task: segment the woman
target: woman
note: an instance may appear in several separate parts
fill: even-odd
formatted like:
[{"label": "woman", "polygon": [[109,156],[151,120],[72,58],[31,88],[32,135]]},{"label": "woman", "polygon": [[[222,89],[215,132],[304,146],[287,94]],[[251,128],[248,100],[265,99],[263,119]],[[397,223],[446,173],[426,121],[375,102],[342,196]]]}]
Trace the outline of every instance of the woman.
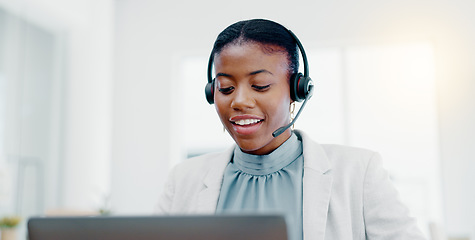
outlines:
[{"label": "woman", "polygon": [[[372,151],[334,145],[321,145],[314,142],[302,131],[293,131],[288,128],[274,138],[273,133],[290,122],[290,110],[293,101],[307,99],[312,87],[307,75],[298,74],[298,39],[289,31],[279,24],[268,20],[257,19],[234,23],[218,35],[211,55],[209,69],[214,62],[215,79],[209,79],[207,94],[208,102],[213,103],[224,127],[237,144],[225,152],[208,154],[191,159],[175,167],[171,173],[165,191],[160,200],[158,212],[172,214],[243,212],[282,212],[287,218],[290,239],[424,239],[407,210],[399,201],[395,190],[381,166],[380,156]],[[303,98],[299,95],[294,84],[308,80]],[[306,58],[302,47],[302,56]]]}]

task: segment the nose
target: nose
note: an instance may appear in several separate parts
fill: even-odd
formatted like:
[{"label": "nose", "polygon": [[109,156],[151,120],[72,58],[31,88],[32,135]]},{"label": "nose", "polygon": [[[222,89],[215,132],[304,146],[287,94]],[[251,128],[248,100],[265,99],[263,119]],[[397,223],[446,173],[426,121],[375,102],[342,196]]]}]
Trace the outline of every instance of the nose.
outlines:
[{"label": "nose", "polygon": [[235,110],[239,110],[238,111],[247,109],[252,108],[255,106],[255,100],[251,90],[246,88],[247,87],[243,87],[239,88],[236,88],[234,93],[234,97],[231,103],[231,107]]}]

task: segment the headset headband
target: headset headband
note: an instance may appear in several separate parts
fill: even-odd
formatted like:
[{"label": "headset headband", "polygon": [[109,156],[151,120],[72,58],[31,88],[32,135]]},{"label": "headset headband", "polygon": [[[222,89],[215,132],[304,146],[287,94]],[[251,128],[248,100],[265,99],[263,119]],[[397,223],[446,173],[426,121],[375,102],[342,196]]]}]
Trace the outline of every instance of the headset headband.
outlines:
[{"label": "headset headband", "polygon": [[[290,30],[281,25],[292,37],[295,41],[301,53],[304,67],[304,74],[303,72],[304,77],[309,77],[309,73],[307,57],[304,49],[303,46],[297,36]],[[212,74],[213,65],[214,61],[214,53],[213,49],[210,56],[208,64],[208,68],[207,72],[208,80],[209,83],[212,83],[213,79]],[[298,73],[298,68],[297,71]]]}]

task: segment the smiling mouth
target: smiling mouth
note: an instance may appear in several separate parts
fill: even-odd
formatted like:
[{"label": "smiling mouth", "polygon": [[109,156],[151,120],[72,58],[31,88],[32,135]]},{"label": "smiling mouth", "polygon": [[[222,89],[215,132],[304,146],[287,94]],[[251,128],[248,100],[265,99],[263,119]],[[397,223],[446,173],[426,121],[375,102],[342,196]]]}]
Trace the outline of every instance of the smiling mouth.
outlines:
[{"label": "smiling mouth", "polygon": [[261,120],[257,119],[240,119],[242,120],[232,121],[231,121],[233,124],[241,126],[247,126],[256,124],[263,121],[261,118]]}]

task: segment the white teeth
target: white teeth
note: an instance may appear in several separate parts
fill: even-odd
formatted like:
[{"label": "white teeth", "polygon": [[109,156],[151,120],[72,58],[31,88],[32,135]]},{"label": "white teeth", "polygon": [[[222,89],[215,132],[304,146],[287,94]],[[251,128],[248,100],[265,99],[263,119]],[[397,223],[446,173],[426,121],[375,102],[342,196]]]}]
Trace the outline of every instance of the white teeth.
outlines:
[{"label": "white teeth", "polygon": [[261,120],[255,119],[242,119],[244,120],[239,120],[235,122],[235,124],[240,125],[247,125],[254,124],[260,121]]}]

